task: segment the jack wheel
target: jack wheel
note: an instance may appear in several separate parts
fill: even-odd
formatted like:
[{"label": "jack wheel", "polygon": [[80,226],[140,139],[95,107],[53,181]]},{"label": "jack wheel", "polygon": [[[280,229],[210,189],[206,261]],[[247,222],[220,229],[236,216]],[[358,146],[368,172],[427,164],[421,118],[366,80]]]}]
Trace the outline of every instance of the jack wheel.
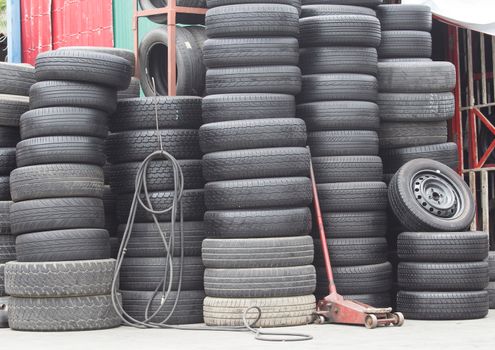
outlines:
[{"label": "jack wheel", "polygon": [[405,319],[402,313],[400,312],[397,312],[393,313],[393,316],[396,321],[396,323],[394,325],[398,327],[402,326],[404,323]]},{"label": "jack wheel", "polygon": [[369,329],[373,329],[377,327],[378,323],[378,320],[375,314],[370,314],[365,317],[365,327]]}]

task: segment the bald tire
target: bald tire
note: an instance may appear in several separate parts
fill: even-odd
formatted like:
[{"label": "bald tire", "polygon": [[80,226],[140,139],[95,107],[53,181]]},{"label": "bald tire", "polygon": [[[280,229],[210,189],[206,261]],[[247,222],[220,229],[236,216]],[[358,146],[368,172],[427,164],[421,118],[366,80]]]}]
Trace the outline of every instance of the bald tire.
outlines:
[{"label": "bald tire", "polygon": [[211,326],[240,326],[244,325],[242,316],[245,309],[255,305],[261,309],[261,317],[257,322],[253,324],[258,316],[257,310],[253,309],[247,312],[246,318],[249,324],[255,327],[261,327],[265,328],[272,327],[295,326],[313,323],[316,299],[313,295],[291,297],[242,299],[205,297],[203,311],[206,325]]}]

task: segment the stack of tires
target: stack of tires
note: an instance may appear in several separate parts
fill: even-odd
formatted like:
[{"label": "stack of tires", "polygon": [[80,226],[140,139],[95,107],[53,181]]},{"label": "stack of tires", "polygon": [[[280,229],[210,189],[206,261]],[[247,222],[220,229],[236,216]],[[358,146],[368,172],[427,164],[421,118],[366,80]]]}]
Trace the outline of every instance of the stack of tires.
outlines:
[{"label": "stack of tires", "polygon": [[[118,226],[117,231],[120,239],[125,231],[134,194],[136,177],[142,161],[153,152],[161,149],[156,126],[157,121],[163,143],[163,148],[178,160],[184,177],[184,190],[182,200],[184,245],[183,278],[179,291],[179,279],[181,248],[181,242],[179,232],[180,222],[175,223],[175,234],[173,244],[172,289],[165,303],[153,320],[162,322],[175,307],[172,317],[168,318],[167,324],[202,323],[203,279],[204,268],[201,259],[201,243],[205,236],[203,224],[204,206],[203,189],[204,183],[201,170],[201,155],[198,138],[198,129],[201,123],[201,98],[185,96],[175,97],[160,97],[126,99],[119,101],[116,113],[112,117],[110,125],[111,133],[107,141],[107,148],[110,164],[110,181],[112,190],[116,195],[116,205]],[[151,214],[144,210],[139,204],[130,239],[120,273],[120,285],[123,301],[124,310],[135,319],[144,320],[148,301],[153,300],[150,306],[150,316],[160,307],[161,294],[153,293],[163,279],[167,262],[164,244]],[[149,165],[146,180],[152,207],[156,210],[163,210],[172,204],[175,183],[172,163],[165,160],[154,160]],[[171,212],[165,212],[157,216],[161,227],[170,240],[171,234]],[[176,307],[174,301],[179,293],[179,298]]]},{"label": "stack of tires", "polygon": [[[204,318],[207,325],[230,326],[243,326],[243,311],[253,306],[261,308],[261,318],[256,322],[256,326],[271,327],[306,324],[312,321],[315,304],[314,292],[316,282],[315,269],[311,264],[313,260],[313,244],[311,236],[311,213],[308,207],[312,199],[309,171],[309,153],[306,148],[306,129],[303,120],[295,118],[295,96],[301,89],[301,74],[298,66],[299,1],[290,0],[267,1],[253,4],[251,0],[208,1],[209,9],[206,16],[207,39],[204,49],[204,60],[208,68],[206,82],[208,96],[203,99],[203,124],[200,130],[200,143],[203,153],[203,174],[206,181],[205,190],[205,225],[208,238],[203,242],[202,256],[205,267],[205,283]],[[252,308],[247,314],[248,323],[257,321],[258,312]]]},{"label": "stack of tires", "polygon": [[[377,48],[380,43],[380,24],[373,10],[365,7],[334,5],[308,5],[302,7],[301,30],[301,48],[300,64],[303,73],[302,90],[298,98],[297,115],[305,120],[308,130],[308,143],[310,147],[331,260],[336,284],[339,293],[376,306],[390,306],[391,266],[387,261],[386,225],[387,189],[382,180],[382,163],[378,153],[378,137],[379,119],[376,101],[377,93]],[[323,260],[320,239],[315,239],[315,262],[318,274],[317,298],[328,295],[328,283]],[[313,232],[318,237],[317,227]]]},{"label": "stack of tires", "polygon": [[491,250],[488,254],[489,272],[489,279],[490,281],[487,290],[489,294],[489,305],[490,309],[495,309],[495,252]]},{"label": "stack of tires", "polygon": [[418,158],[430,158],[441,162],[456,170],[457,164],[457,147],[455,143],[447,142],[447,121],[453,117],[455,104],[452,92],[455,85],[455,67],[447,62],[431,62],[432,42],[430,31],[432,24],[430,7],[417,5],[382,5],[377,8],[377,14],[381,22],[382,30],[382,41],[378,51],[379,57],[378,74],[379,86],[378,103],[380,110],[380,152],[384,165],[385,180],[388,182],[394,173],[404,164],[410,160]]},{"label": "stack of tires", "polygon": [[11,230],[16,236],[17,262],[8,263],[5,268],[6,290],[12,295],[9,310],[10,327],[18,330],[81,330],[114,327],[121,323],[113,308],[110,295],[110,289],[115,261],[110,259],[109,233],[104,229],[103,193],[104,177],[102,167],[105,163],[104,140],[107,135],[107,116],[116,109],[117,89],[127,89],[131,76],[131,68],[128,60],[108,54],[78,50],[62,50],[43,53],[37,57],[35,72],[37,83],[30,88],[30,110],[20,117],[20,132],[22,141],[18,143],[16,152],[17,168],[11,174],[11,191],[13,202],[10,210]]},{"label": "stack of tires", "polygon": [[404,164],[392,178],[389,187],[389,196],[391,207],[403,226],[408,230],[398,236],[397,249],[399,261],[398,268],[398,279],[397,310],[403,313],[406,318],[419,319],[466,319],[483,317],[488,313],[489,303],[489,294],[486,290],[489,280],[488,269],[488,235],[483,232],[464,232],[475,216],[475,205],[469,188],[457,173],[444,164],[428,159],[417,159]]},{"label": "stack of tires", "polygon": [[[15,259],[15,237],[11,234],[9,217],[11,201],[9,181],[10,172],[16,167],[15,152],[15,147],[19,139],[19,124],[20,116],[25,112],[29,110],[29,100],[28,96],[31,85],[35,83],[34,70],[32,67],[25,65],[17,65],[4,63],[0,63],[0,76],[2,76],[2,81],[0,84],[0,304],[8,304],[8,299],[6,298],[4,280],[4,271],[5,263]],[[0,316],[0,327],[7,327],[7,325]]]}]

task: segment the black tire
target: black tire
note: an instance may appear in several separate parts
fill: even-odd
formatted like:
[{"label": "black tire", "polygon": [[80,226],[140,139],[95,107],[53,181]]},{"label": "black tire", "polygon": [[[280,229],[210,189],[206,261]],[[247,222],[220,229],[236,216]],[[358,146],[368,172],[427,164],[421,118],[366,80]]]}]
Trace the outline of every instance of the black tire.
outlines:
[{"label": "black tire", "polygon": [[140,85],[140,81],[137,77],[132,77],[130,81],[129,87],[125,90],[119,91],[117,93],[117,100],[119,101],[125,99],[133,98],[137,98],[140,97],[140,92],[141,90]]},{"label": "black tire", "polygon": [[5,265],[6,264],[0,264],[0,297],[4,297],[6,295],[5,292],[4,272]]},{"label": "black tire", "polygon": [[205,185],[205,204],[207,209],[212,210],[245,209],[255,209],[285,207],[299,207],[308,206],[312,201],[311,183],[308,177],[281,177],[279,178],[268,178],[237,180],[233,180],[210,182]]},{"label": "black tire", "polygon": [[104,143],[103,139],[93,137],[77,136],[54,136],[52,137],[41,137],[24,140],[18,143],[16,153],[17,166],[22,167],[32,165],[56,163],[73,163],[92,164],[100,166],[104,165],[106,160],[104,149]]},{"label": "black tire", "polygon": [[118,102],[116,113],[112,116],[111,125],[112,132],[129,131],[156,128],[156,111],[158,111],[158,127],[161,129],[198,129],[201,125],[201,98],[190,96],[160,96],[154,97],[126,99]]},{"label": "black tire", "polygon": [[[122,290],[122,295],[123,309],[133,318],[141,321],[145,321],[145,312],[148,302],[153,298],[150,308],[149,315],[153,315],[156,310],[161,309],[151,321],[157,322],[161,322],[170,315],[171,311],[175,310],[168,319],[166,324],[173,325],[194,324],[203,322],[203,300],[205,297],[204,291],[200,290],[194,291],[180,291],[179,296],[177,291],[170,291],[167,298],[163,304],[159,293],[155,295],[150,291],[130,291]],[[174,305],[177,297],[178,296],[178,300],[176,305]]]},{"label": "black tire", "polygon": [[[329,232],[331,239],[327,239],[327,245],[331,259],[332,267],[345,266],[368,265],[385,263],[387,260],[387,242],[385,237],[353,238],[333,238],[333,235]],[[319,239],[315,239],[314,242],[315,257],[314,266],[324,266],[324,261],[321,242]]]},{"label": "black tire", "polygon": [[430,58],[432,54],[432,38],[430,33],[425,31],[399,30],[395,31],[382,31],[381,43],[378,49],[378,54],[380,58],[399,58],[403,57],[410,58]]},{"label": "black tire", "polygon": [[131,66],[131,70],[133,77],[135,74],[135,55],[133,51],[127,49],[108,47],[86,46],[70,46],[66,47],[62,47],[57,49],[59,51],[71,50],[84,51],[90,51],[92,52],[108,54],[122,58],[128,61]]},{"label": "black tire", "polygon": [[115,260],[111,259],[104,260],[95,260],[52,262],[11,262],[5,265],[5,270],[6,292],[13,296],[26,298],[65,297],[71,297],[97,295],[110,294],[112,280],[115,268]]},{"label": "black tire", "polygon": [[16,240],[16,245],[17,261],[22,262],[38,262],[57,261],[84,260],[110,259],[110,248],[109,235],[108,231],[99,229],[76,229],[74,230],[64,230],[41,232],[19,235]]},{"label": "black tire", "polygon": [[[338,291],[340,295],[359,294],[371,294],[387,292],[392,288],[392,265],[388,262],[379,264],[342,267],[333,268],[335,283]],[[328,295],[328,281],[324,267],[318,267],[316,271],[318,279],[317,294],[321,294]]]},{"label": "black tire", "polygon": [[202,101],[202,108],[203,112],[202,116],[204,124],[216,122],[235,120],[274,118],[291,118],[295,117],[295,100],[294,96],[281,94],[222,94],[218,95],[212,95],[204,97]]},{"label": "black tire", "polygon": [[369,7],[373,8],[381,4],[382,4],[383,0],[302,0],[301,2],[303,6],[305,5],[320,4],[349,5],[358,6]]},{"label": "black tire", "polygon": [[242,310],[246,310],[253,305],[259,306],[261,311],[261,317],[257,321],[258,313],[257,309],[247,312],[246,319],[249,325],[266,328],[272,327],[296,326],[309,324],[314,321],[314,314],[316,302],[314,295],[301,296],[280,298],[262,298],[258,299],[244,298],[239,299],[227,298],[218,298],[206,297],[204,301],[204,316],[206,325],[211,326],[236,327],[240,327],[244,325]]},{"label": "black tire", "polygon": [[94,165],[78,164],[45,164],[41,165],[28,166],[15,169],[11,174],[10,183],[12,199],[16,202],[33,199],[37,199],[59,197],[96,197],[101,198],[103,195],[104,177],[102,168]]},{"label": "black tire", "polygon": [[385,173],[394,174],[402,166],[411,160],[419,158],[426,158],[438,161],[448,166],[452,169],[457,170],[458,164],[458,151],[457,144],[452,142],[446,143],[421,146],[392,149],[386,149],[382,150],[381,155],[383,161]]},{"label": "black tire", "polygon": [[379,129],[380,119],[378,105],[372,102],[360,101],[321,101],[317,102],[305,103],[297,105],[297,117],[301,118],[305,121],[308,131],[350,130],[371,130],[376,131]]},{"label": "black tire", "polygon": [[[148,191],[159,191],[174,190],[174,185],[173,168],[169,161],[156,160],[149,163],[146,179],[147,187]],[[141,165],[141,162],[132,162],[112,165],[110,176],[110,182],[115,193],[133,193],[135,190],[135,184],[136,176]],[[201,160],[177,160],[180,166],[184,177],[184,189],[194,189],[203,188],[204,182],[202,175],[202,165]]]},{"label": "black tire", "polygon": [[485,260],[478,262],[429,263],[423,262],[400,262],[398,265],[398,281],[400,290],[425,291],[458,291],[481,290],[485,289],[488,285],[489,280],[488,275],[488,264]]},{"label": "black tire", "polygon": [[361,15],[376,16],[376,12],[373,10],[365,7],[359,6],[338,5],[326,4],[316,4],[314,5],[305,5],[301,7],[301,18],[308,17],[318,16],[337,15]]},{"label": "black tire", "polygon": [[379,93],[377,103],[380,109],[380,119],[384,122],[410,122],[443,121],[451,119],[454,114],[455,103],[453,94],[448,91],[443,93]]},{"label": "black tire", "polygon": [[[181,204],[183,209],[184,221],[199,221],[203,219],[203,215],[205,210],[204,205],[203,189],[194,189],[192,190],[184,190]],[[128,194],[122,194],[117,196],[117,200],[116,213],[119,223],[126,223],[128,218],[133,196],[133,192]],[[172,205],[173,197],[173,191],[158,191],[156,192],[149,192],[150,198],[153,208],[160,210],[170,207]],[[140,223],[153,222],[153,216],[139,205],[138,206],[135,219],[135,222]],[[170,221],[171,217],[170,212],[157,215],[159,222]],[[176,218],[180,218],[178,214]]]},{"label": "black tire", "polygon": [[488,292],[489,296],[489,308],[491,309],[495,309],[495,282],[490,282],[488,286],[485,290]]},{"label": "black tire", "polygon": [[206,124],[199,129],[199,134],[201,150],[205,153],[233,150],[246,149],[276,147],[304,147],[306,144],[306,128],[303,120],[294,118],[280,118],[276,119],[262,119],[230,121]]},{"label": "black tire", "polygon": [[52,80],[73,81],[77,81],[108,86],[118,90],[124,90],[128,88],[132,74],[130,61],[114,55],[86,50],[68,49],[65,50],[48,51],[39,54],[36,59],[35,74],[37,81],[48,81]]},{"label": "black tire", "polygon": [[[156,130],[138,130],[136,131],[127,131],[118,133],[110,134],[106,141],[106,148],[110,163],[142,162],[151,153],[160,149],[159,138]],[[160,133],[162,140],[164,149],[171,154],[177,159],[201,159],[201,152],[199,148],[198,135],[198,131],[191,129],[162,129]]]},{"label": "black tire", "polygon": [[301,41],[302,47],[321,46],[352,46],[379,47],[381,35],[380,22],[376,17],[365,15],[343,15],[331,15],[301,18],[300,23]]},{"label": "black tire", "polygon": [[449,62],[378,62],[378,83],[380,92],[405,93],[423,93],[427,92],[436,93],[447,92],[453,90],[455,86],[456,77],[455,68],[453,64]]},{"label": "black tire", "polygon": [[3,148],[8,148],[15,147],[20,138],[19,136],[19,132],[17,128],[13,127],[0,126],[0,147]]},{"label": "black tire", "polygon": [[377,156],[337,156],[335,157],[313,157],[312,160],[313,167],[315,174],[315,179],[317,183],[354,182],[377,181],[382,181],[383,173],[382,160]]},{"label": "black tire", "polygon": [[377,15],[380,20],[382,29],[384,31],[397,30],[423,31],[427,32],[431,31],[432,25],[432,16],[430,8],[428,6],[420,5],[403,5],[399,6],[395,5],[385,5],[385,4],[377,7],[376,11]]},{"label": "black tire", "polygon": [[[411,231],[425,232],[434,231],[464,231],[471,223],[475,214],[475,204],[470,189],[458,174],[447,166],[435,161],[426,159],[416,159],[407,163],[399,169],[390,182],[388,194],[391,208],[404,227]],[[423,202],[418,201],[413,186],[413,180],[418,181],[418,176],[420,171],[425,171],[426,175],[440,176],[440,179],[454,189],[459,204],[464,208],[457,213],[455,208],[449,209],[454,211],[454,217],[443,217],[437,216],[424,208],[422,203],[426,202],[423,197]]]},{"label": "black tire", "polygon": [[274,93],[296,95],[301,91],[301,70],[295,65],[272,65],[274,66],[262,65],[264,66],[216,68],[209,69],[206,74],[206,91],[208,95],[217,94],[240,93]]},{"label": "black tire", "polygon": [[379,152],[379,141],[377,132],[364,130],[339,130],[337,131],[314,131],[308,133],[308,144],[310,148],[311,155],[314,157],[337,156],[346,156],[363,155],[376,156]]},{"label": "black tire", "polygon": [[466,262],[481,261],[486,259],[488,251],[488,236],[485,232],[469,231],[467,232],[403,232],[398,236],[397,245],[397,252],[401,261],[434,262]]},{"label": "black tire", "polygon": [[[194,36],[195,41],[200,48],[203,53],[204,50],[204,46],[206,39],[207,41],[206,29],[204,25],[200,24],[184,27]],[[198,0],[201,1],[203,0]]]},{"label": "black tire", "polygon": [[11,199],[10,188],[10,180],[9,176],[0,176],[0,200],[3,201],[9,200]]},{"label": "black tire", "polygon": [[19,126],[19,119],[21,115],[29,110],[29,98],[22,96],[8,95],[4,94],[0,94],[0,126],[17,127]]},{"label": "black tire", "polygon": [[107,113],[112,113],[116,110],[117,95],[116,90],[111,88],[88,83],[65,81],[43,81],[33,85],[30,90],[30,108],[35,109],[47,107],[64,107],[68,106],[75,107],[89,108],[101,110]]},{"label": "black tire", "polygon": [[7,234],[7,235],[11,234],[10,225],[10,207],[12,203],[11,201],[0,201],[0,235],[2,235]]},{"label": "black tire", "polygon": [[20,132],[23,140],[43,136],[85,136],[101,138],[106,138],[108,133],[107,118],[107,114],[101,110],[75,107],[53,107],[49,108],[41,108],[32,110],[23,114],[20,119]]},{"label": "black tire", "polygon": [[432,320],[455,320],[483,318],[487,315],[489,306],[489,297],[487,291],[444,292],[423,292],[399,291],[397,297],[397,311],[402,312],[407,319]]},{"label": "black tire", "polygon": [[277,4],[257,4],[242,4],[216,7],[208,10],[205,21],[207,34],[208,38],[245,37],[293,37],[297,38],[299,33],[299,10],[292,6]]},{"label": "black tire", "polygon": [[[231,5],[259,3],[259,0],[206,0],[207,7],[210,9],[215,7]],[[289,5],[294,7],[300,11],[301,7],[301,0],[265,0],[264,3],[269,4],[274,4]]]},{"label": "black tire", "polygon": [[344,73],[354,73],[376,75],[378,58],[377,52],[375,48],[367,47],[312,47],[308,48],[304,48],[300,50],[300,66],[301,70],[304,75],[313,74]]},{"label": "black tire", "polygon": [[257,178],[281,177],[304,176],[309,176],[310,156],[307,148],[301,147],[285,147],[283,148],[265,148],[231,151],[216,152],[205,154],[202,161],[203,169],[203,175],[206,181],[214,181]]},{"label": "black tire", "polygon": [[[139,46],[140,78],[141,87],[145,96],[155,96],[152,78],[154,79],[156,90],[156,95],[168,95],[168,77],[167,64],[163,59],[167,54],[168,33],[166,25],[152,30],[147,33],[142,40]],[[199,96],[203,95],[204,85],[205,68],[202,61],[202,55],[200,47],[197,45],[193,35],[186,28],[176,27],[176,69],[177,77],[176,90],[176,95]]]},{"label": "black tire", "polygon": [[16,168],[16,151],[15,147],[11,147],[9,148],[0,148],[0,175],[6,175],[8,176],[12,170]]},{"label": "black tire", "polygon": [[[387,230],[387,212],[383,210],[381,211],[367,211],[345,212],[330,212],[322,213],[323,224],[328,237],[337,238],[354,238],[377,237],[385,237]],[[317,227],[314,227],[314,236],[319,236]]]},{"label": "black tire", "polygon": [[207,68],[220,68],[242,66],[281,65],[290,65],[297,66],[299,59],[299,46],[297,38],[283,37],[252,37],[248,38],[237,38],[209,39],[205,42],[203,51],[204,55],[203,60]]},{"label": "black tire", "polygon": [[314,254],[313,239],[309,236],[303,236],[299,237],[261,238],[235,239],[204,239],[202,246],[202,261],[206,268],[272,268],[281,267],[300,266],[312,264]]},{"label": "black tire", "polygon": [[[167,259],[163,257],[126,257],[123,261],[120,272],[120,288],[123,290],[146,291],[154,291],[158,286],[164,277]],[[181,285],[181,290],[201,290],[203,286],[203,278],[204,268],[200,257],[184,257],[182,267],[182,273],[183,279]],[[177,290],[179,283],[180,258],[176,257],[172,259],[172,265],[168,264],[168,269],[173,271],[172,282],[172,290]],[[169,278],[164,283],[169,284]]]},{"label": "black tire", "polygon": [[11,235],[6,234],[2,234],[1,236],[0,234],[0,264],[4,264],[5,263],[16,259],[16,254],[15,237]]},{"label": "black tire", "polygon": [[14,330],[31,331],[76,331],[111,328],[120,326],[121,322],[121,318],[115,311],[113,305],[111,295],[98,295],[94,296],[53,298],[20,298],[12,297],[9,301],[9,327]]},{"label": "black tire", "polygon": [[303,102],[329,101],[340,100],[366,101],[375,102],[377,98],[378,85],[377,80],[374,76],[365,74],[356,74],[334,73],[332,74],[315,74],[302,76],[302,92],[297,96],[298,101]]},{"label": "black tire", "polygon": [[302,208],[275,209],[263,210],[248,210],[206,211],[204,218],[207,237],[224,238],[251,238],[274,237],[286,237],[306,235],[311,231],[311,226],[312,222],[310,208],[306,207]]},{"label": "black tire", "polygon": [[490,281],[495,281],[495,252],[491,251],[488,253],[489,271],[489,275]]},{"label": "black tire", "polygon": [[43,199],[24,201],[12,204],[10,210],[11,228],[13,234],[17,235],[27,233],[54,230],[84,228],[104,228],[105,222],[103,204],[102,200],[98,198],[94,198],[75,197],[73,198],[59,198]]},{"label": "black tire", "polygon": [[357,301],[371,306],[380,308],[385,307],[392,307],[392,302],[391,293],[387,292],[382,292],[384,293],[365,294],[343,295],[344,299],[349,300]]},{"label": "black tire", "polygon": [[322,212],[331,212],[333,211],[344,212],[369,211],[374,210],[385,210],[388,204],[387,195],[387,186],[382,182],[343,182],[341,183],[336,183],[318,184],[317,187]]},{"label": "black tire", "polygon": [[448,136],[447,121],[440,121],[438,122],[389,122],[381,123],[379,133],[380,148],[384,149],[409,147],[427,145],[443,143],[447,142]]},{"label": "black tire", "polygon": [[205,269],[204,282],[206,296],[226,298],[268,298],[298,296],[311,294],[315,291],[316,279],[315,268],[311,264],[306,266],[267,268],[224,269]]},{"label": "black tire", "polygon": [[[153,257],[162,256],[165,250],[162,239],[159,233],[155,223],[137,223],[133,225],[132,233],[127,246],[126,257]],[[201,245],[204,238],[206,238],[205,229],[205,225],[200,221],[188,221],[183,223],[184,251],[184,256],[201,256]],[[176,223],[175,228],[174,245],[173,256],[177,257],[181,255],[180,230],[180,223]],[[170,240],[171,223],[160,223],[160,227]],[[119,225],[117,229],[117,234],[121,239],[127,225]]]},{"label": "black tire", "polygon": [[34,74],[34,68],[28,65],[14,64],[0,62],[0,75],[2,78],[2,83],[0,89],[0,94],[28,96],[31,86],[36,82]]}]

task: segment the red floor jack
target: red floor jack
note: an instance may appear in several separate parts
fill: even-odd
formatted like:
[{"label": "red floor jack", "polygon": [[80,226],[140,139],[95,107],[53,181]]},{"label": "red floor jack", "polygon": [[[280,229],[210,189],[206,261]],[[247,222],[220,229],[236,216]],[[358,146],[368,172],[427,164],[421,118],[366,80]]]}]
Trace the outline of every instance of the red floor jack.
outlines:
[{"label": "red floor jack", "polygon": [[311,163],[310,167],[313,195],[314,209],[317,220],[324,259],[326,271],[329,283],[329,295],[317,303],[317,323],[323,323],[328,322],[332,323],[347,324],[363,325],[370,329],[376,328],[378,326],[387,326],[391,325],[398,326],[402,326],[404,322],[404,316],[399,312],[392,313],[392,308],[375,308],[366,304],[357,301],[345,300],[337,291],[334,280],[322,217],[319,202],[313,167]]}]

